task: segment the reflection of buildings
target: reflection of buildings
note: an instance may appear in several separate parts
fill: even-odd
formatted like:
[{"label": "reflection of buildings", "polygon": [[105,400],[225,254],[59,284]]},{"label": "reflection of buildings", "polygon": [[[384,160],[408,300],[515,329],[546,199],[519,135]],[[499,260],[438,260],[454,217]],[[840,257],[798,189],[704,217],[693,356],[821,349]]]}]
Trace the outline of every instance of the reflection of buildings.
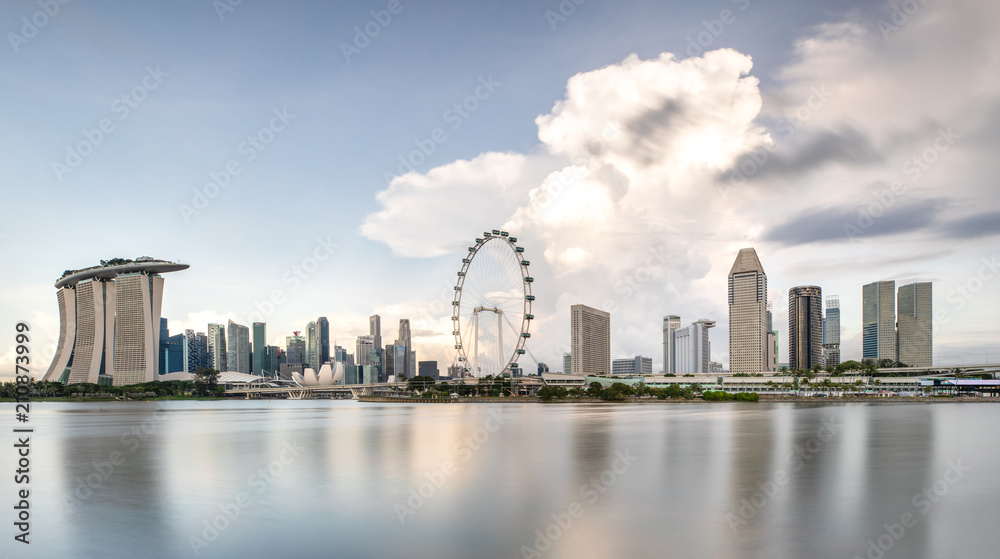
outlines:
[{"label": "reflection of buildings", "polygon": [[70,384],[84,382],[123,385],[154,381],[159,370],[160,318],[164,279],[158,274],[187,269],[188,265],[141,257],[134,261],[115,259],[90,268],[65,273],[56,284],[60,316],[60,332],[56,353],[43,379]]}]

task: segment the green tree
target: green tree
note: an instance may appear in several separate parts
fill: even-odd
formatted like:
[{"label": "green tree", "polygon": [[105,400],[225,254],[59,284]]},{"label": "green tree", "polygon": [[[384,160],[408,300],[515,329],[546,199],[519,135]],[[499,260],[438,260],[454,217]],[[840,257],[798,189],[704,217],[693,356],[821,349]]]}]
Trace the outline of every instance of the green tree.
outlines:
[{"label": "green tree", "polygon": [[588,396],[595,398],[601,398],[604,390],[602,384],[599,382],[595,381],[589,384],[587,391]]},{"label": "green tree", "polygon": [[218,384],[219,371],[212,368],[200,368],[193,374],[194,380],[194,389],[197,394],[214,394],[220,388]]},{"label": "green tree", "polygon": [[[407,386],[409,391],[418,390],[425,391],[430,387],[434,387],[436,380],[432,377],[418,375],[407,380]],[[484,379],[480,379],[481,382]]]}]

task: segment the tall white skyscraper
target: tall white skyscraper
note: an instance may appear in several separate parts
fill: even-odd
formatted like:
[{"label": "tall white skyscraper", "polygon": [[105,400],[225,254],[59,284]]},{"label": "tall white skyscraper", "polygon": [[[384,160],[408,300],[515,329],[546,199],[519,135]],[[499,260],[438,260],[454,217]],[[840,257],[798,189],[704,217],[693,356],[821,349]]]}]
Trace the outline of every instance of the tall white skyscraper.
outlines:
[{"label": "tall white skyscraper", "polygon": [[401,343],[404,348],[404,357],[405,363],[402,369],[397,368],[396,371],[403,371],[407,378],[412,378],[416,376],[416,361],[410,356],[414,353],[412,343],[410,325],[409,319],[400,319],[399,323],[398,336],[396,343],[398,347]]},{"label": "tall white skyscraper", "polygon": [[610,333],[610,313],[581,304],[571,305],[571,350],[572,370],[573,374],[607,375],[612,373],[611,358]]},{"label": "tall white skyscraper", "polygon": [[674,315],[663,316],[663,360],[664,374],[677,374],[672,368],[675,362],[674,355],[671,332],[680,328],[680,316]]},{"label": "tall white skyscraper", "polygon": [[933,365],[933,324],[932,285],[929,281],[901,286],[898,291],[897,307],[898,319],[898,361],[906,365],[916,367],[929,367]]},{"label": "tall white skyscraper", "polygon": [[228,371],[227,350],[228,352],[224,325],[211,323],[208,326],[208,359],[209,367],[219,371]]},{"label": "tall white skyscraper", "polygon": [[376,314],[371,316],[369,320],[370,324],[370,330],[369,334],[373,337],[375,348],[380,352],[380,359],[384,364],[388,356],[384,356],[385,350],[382,343],[380,315]]},{"label": "tall white skyscraper", "polygon": [[767,279],[757,254],[753,248],[745,248],[740,250],[728,276],[729,332],[729,353],[730,365],[729,370],[733,373],[759,373],[767,370],[766,331],[767,287]]},{"label": "tall white skyscraper", "polygon": [[706,374],[710,372],[711,354],[711,346],[709,336],[709,329],[716,326],[716,322],[706,319],[701,319],[686,327],[674,329],[670,333],[672,352],[671,360],[668,364],[671,374]]}]

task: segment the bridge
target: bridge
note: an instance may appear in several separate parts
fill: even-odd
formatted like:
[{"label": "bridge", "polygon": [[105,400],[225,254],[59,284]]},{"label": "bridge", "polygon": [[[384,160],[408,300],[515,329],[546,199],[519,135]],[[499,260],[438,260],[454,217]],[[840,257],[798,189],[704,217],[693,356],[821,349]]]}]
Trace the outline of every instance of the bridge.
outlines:
[{"label": "bridge", "polygon": [[[409,396],[410,392],[407,382],[383,383],[360,385],[294,386],[275,386],[265,382],[234,386],[224,391],[225,396],[243,396],[247,399],[274,398],[302,399],[319,398],[350,398],[364,396],[387,396],[402,395]],[[515,385],[519,395],[533,395],[544,383],[537,377],[517,377]],[[478,385],[480,378],[463,378],[444,381],[453,384]]]}]

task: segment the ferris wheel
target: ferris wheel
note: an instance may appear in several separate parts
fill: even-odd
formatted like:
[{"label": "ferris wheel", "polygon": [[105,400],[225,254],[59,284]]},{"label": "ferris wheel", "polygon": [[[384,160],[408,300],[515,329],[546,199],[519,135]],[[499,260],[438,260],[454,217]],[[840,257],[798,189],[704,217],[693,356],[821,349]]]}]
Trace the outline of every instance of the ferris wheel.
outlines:
[{"label": "ferris wheel", "polygon": [[505,231],[494,230],[485,233],[471,246],[459,272],[454,294],[452,320],[459,367],[477,377],[502,374],[515,366],[520,355],[525,354],[524,344],[530,336],[529,325],[534,318],[531,312],[532,302],[535,298],[531,293],[533,278],[529,273],[530,262],[524,258],[524,248],[517,245],[517,239]]}]

